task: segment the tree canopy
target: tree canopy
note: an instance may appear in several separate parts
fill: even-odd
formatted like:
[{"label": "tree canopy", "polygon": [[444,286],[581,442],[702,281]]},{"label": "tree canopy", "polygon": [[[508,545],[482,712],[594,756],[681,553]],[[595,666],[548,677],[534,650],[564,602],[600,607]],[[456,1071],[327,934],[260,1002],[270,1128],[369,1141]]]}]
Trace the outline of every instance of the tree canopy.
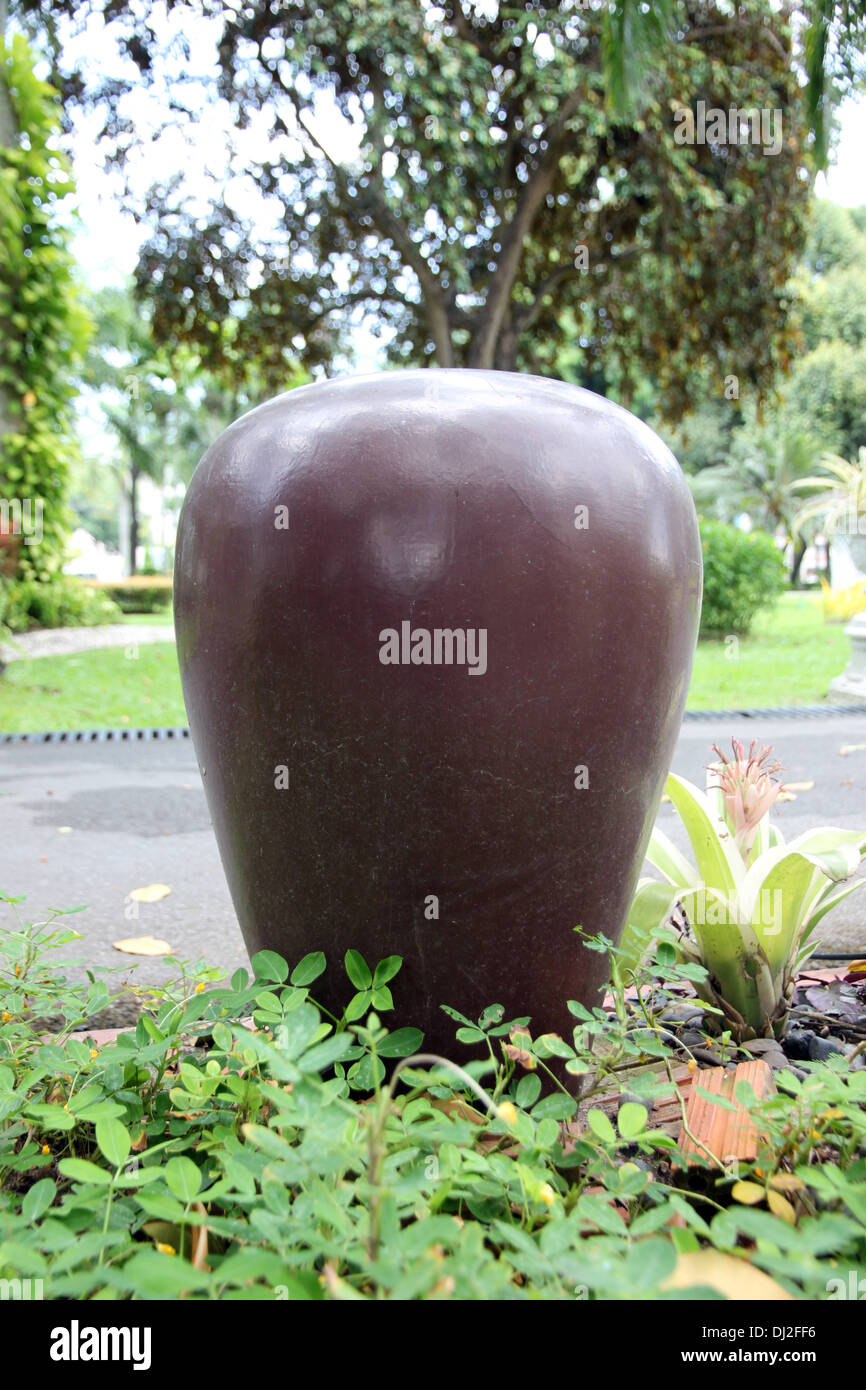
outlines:
[{"label": "tree canopy", "polygon": [[[552,372],[563,346],[578,345],[583,379],[629,385],[647,375],[658,384],[668,413],[677,415],[693,400],[698,380],[712,392],[732,373],[761,389],[791,358],[787,282],[802,248],[811,165],[803,61],[794,32],[799,15],[762,0],[731,7],[707,2],[615,8],[533,0],[481,9],[459,0],[328,0],[257,0],[250,4],[167,0],[163,22],[143,0],[25,0],[18,10],[60,29],[99,17],[117,39],[117,68],[102,76],[69,67],[59,46],[55,76],[68,98],[104,109],[106,152],[118,162],[150,131],[137,132],[124,100],[142,85],[162,95],[168,122],[191,127],[226,109],[239,128],[254,126],[261,154],[247,166],[214,170],[210,206],[192,197],[182,170],[153,187],[144,212],[152,229],[138,268],[138,290],[152,301],[154,330],[160,341],[194,345],[208,367],[232,369],[260,350],[276,382],[296,353],[307,369],[331,366],[352,314],[369,310],[382,330],[393,330],[387,351],[390,363],[486,366]],[[702,101],[713,109],[763,112],[772,122],[772,145],[751,135],[687,144],[680,117]],[[247,175],[272,211],[265,227],[225,193],[228,174]],[[339,150],[319,118],[326,93],[353,129]],[[193,27],[206,27],[217,57],[207,72],[193,63]]]}]

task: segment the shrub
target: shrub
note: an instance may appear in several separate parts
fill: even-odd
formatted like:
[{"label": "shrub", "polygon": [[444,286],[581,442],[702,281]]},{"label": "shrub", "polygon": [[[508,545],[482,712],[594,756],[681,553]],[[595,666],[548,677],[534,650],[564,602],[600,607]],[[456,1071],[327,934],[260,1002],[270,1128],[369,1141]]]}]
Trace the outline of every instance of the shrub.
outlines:
[{"label": "shrub", "polygon": [[700,632],[702,636],[718,636],[747,633],[757,612],[774,601],[786,586],[784,558],[770,536],[760,531],[744,532],[732,525],[703,519],[700,526],[704,568],[703,601]]},{"label": "shrub", "polygon": [[94,592],[91,587],[79,580],[61,575],[44,582],[25,579],[10,582],[7,587],[4,621],[10,632],[24,632],[34,627],[49,628],[77,626],[95,626],[118,621],[120,614],[117,606],[105,594]]},{"label": "shrub", "polygon": [[173,588],[171,576],[161,575],[138,575],[119,581],[93,582],[91,587],[106,594],[124,613],[156,613],[171,605]]}]

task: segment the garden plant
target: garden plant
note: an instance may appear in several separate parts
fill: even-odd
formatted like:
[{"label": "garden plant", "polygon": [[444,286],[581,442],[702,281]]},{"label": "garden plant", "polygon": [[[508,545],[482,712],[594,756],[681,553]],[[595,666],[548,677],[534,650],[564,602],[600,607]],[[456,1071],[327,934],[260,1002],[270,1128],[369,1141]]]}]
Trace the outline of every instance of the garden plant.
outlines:
[{"label": "garden plant", "polygon": [[[760,1297],[840,1298],[866,1267],[866,1074],[841,1059],[780,1075],[778,1094],[761,1102],[741,1083],[737,1097],[759,1121],[766,1139],[756,1162],[731,1170],[710,1153],[686,1170],[676,1140],[648,1122],[654,1099],[670,1087],[674,1054],[660,1014],[691,983],[704,983],[703,967],[682,962],[665,931],[651,965],[625,969],[614,951],[608,1007],[572,1005],[573,1036],[533,1036],[527,1018],[507,1019],[495,1002],[474,1021],[446,1009],[456,1026],[453,1060],[425,1054],[418,1030],[386,1028],[402,961],[392,956],[371,968],[356,951],[346,952],[346,1009],[336,1018],[316,1003],[317,986],[330,963],[317,951],[292,966],[267,950],[224,983],[218,968],[178,961],[176,979],[158,988],[119,987],[95,971],[77,985],[51,959],[79,937],[53,912],[43,923],[22,923],[2,936],[0,1051],[0,1278],[40,1281],[41,1296],[53,1299],[714,1299],[741,1295],[744,1280],[759,1281]],[[112,998],[132,995],[142,1007],[137,1025],[108,1043],[93,1041],[91,1022]]]},{"label": "garden plant", "polygon": [[863,879],[854,877],[866,849],[866,831],[823,827],[805,832],[786,845],[779,827],[770,823],[770,810],[783,786],[774,776],[780,764],[767,762],[771,748],[746,747],[734,738],[732,759],[715,747],[720,762],[709,766],[706,793],[679,776],[670,773],[665,788],[689,835],[695,859],[693,866],[657,826],[653,831],[647,857],[664,879],[642,878],[635,893],[623,947],[637,955],[658,927],[679,910],[691,931],[680,932],[677,949],[682,958],[702,963],[708,974],[697,990],[741,1040],[781,1031],[797,973],[815,949],[814,930],[824,915],[863,885]]}]

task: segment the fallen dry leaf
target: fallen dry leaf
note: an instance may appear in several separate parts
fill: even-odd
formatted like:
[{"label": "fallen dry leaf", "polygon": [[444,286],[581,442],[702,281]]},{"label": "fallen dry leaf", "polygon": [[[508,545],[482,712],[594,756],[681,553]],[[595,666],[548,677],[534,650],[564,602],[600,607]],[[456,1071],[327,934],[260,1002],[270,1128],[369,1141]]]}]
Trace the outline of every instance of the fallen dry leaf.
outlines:
[{"label": "fallen dry leaf", "polygon": [[765,1190],[761,1185],[747,1181],[737,1181],[731,1189],[731,1196],[735,1202],[746,1205],[754,1205],[765,1200]]},{"label": "fallen dry leaf", "polygon": [[771,1189],[767,1194],[767,1202],[771,1211],[792,1226],[796,1224],[796,1213],[790,1202],[780,1193]]},{"label": "fallen dry leaf", "polygon": [[769,1181],[772,1188],[781,1191],[801,1191],[805,1186],[804,1181],[792,1173],[779,1173],[771,1177]]},{"label": "fallen dry leaf", "polygon": [[135,938],[127,938],[113,943],[114,948],[125,953],[148,956],[167,955],[173,954],[173,949],[166,941],[150,936],[143,936]]},{"label": "fallen dry leaf", "polygon": [[730,1300],[793,1301],[793,1296],[769,1276],[744,1259],[723,1253],[708,1250],[680,1254],[674,1272],[661,1285],[662,1289],[688,1289],[699,1285],[712,1288]]},{"label": "fallen dry leaf", "polygon": [[816,782],[812,781],[795,782],[791,782],[784,784],[783,791],[805,791],[814,788]]},{"label": "fallen dry leaf", "polygon": [[155,883],[131,890],[129,896],[132,900],[149,903],[161,900],[171,893],[171,888],[166,884]]},{"label": "fallen dry leaf", "polygon": [[841,746],[839,751],[841,756],[847,756],[854,752],[866,750],[866,744],[861,743]]},{"label": "fallen dry leaf", "polygon": [[781,790],[776,797],[776,802],[786,802],[796,800],[797,798],[796,794],[785,789]]}]

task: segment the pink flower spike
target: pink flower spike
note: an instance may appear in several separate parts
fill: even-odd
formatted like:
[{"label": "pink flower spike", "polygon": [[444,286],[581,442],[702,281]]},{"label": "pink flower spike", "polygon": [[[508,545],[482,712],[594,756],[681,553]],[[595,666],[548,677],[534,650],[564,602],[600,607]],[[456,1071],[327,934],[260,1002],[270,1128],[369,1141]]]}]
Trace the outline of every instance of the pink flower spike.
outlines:
[{"label": "pink flower spike", "polygon": [[720,761],[708,767],[708,788],[718,787],[722,794],[726,818],[735,837],[737,846],[744,857],[748,858],[759,823],[769,811],[782,789],[782,784],[773,778],[782,769],[779,761],[766,762],[772,751],[771,746],[762,746],[756,754],[756,741],[752,741],[748,753],[740,740],[732,738],[733,758],[728,758],[715,743],[713,749]]}]

